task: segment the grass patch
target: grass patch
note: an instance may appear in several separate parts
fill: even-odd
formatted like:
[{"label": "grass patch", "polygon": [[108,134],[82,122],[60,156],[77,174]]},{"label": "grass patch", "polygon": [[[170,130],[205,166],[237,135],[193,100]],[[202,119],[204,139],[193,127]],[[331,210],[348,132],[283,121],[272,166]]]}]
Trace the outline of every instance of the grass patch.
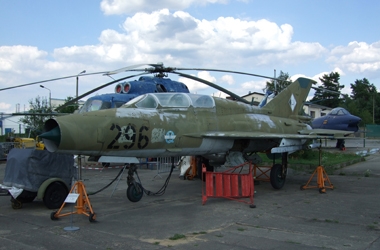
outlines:
[{"label": "grass patch", "polygon": [[302,243],[290,240],[285,241],[288,243],[296,244],[300,244]]},{"label": "grass patch", "polygon": [[371,173],[371,170],[367,169],[364,174],[365,177],[369,177]]},{"label": "grass patch", "polygon": [[367,229],[373,230],[377,229],[377,226],[372,224],[367,226],[369,228]]},{"label": "grass patch", "polygon": [[207,232],[203,231],[199,232],[193,232],[193,236],[194,235],[207,234]]},{"label": "grass patch", "polygon": [[186,238],[186,236],[182,234],[176,234],[168,239],[173,240],[177,240]]},{"label": "grass patch", "polygon": [[[291,168],[297,169],[297,166],[303,166],[307,165],[308,166],[312,166],[316,167],[319,163],[319,150],[313,149],[306,150],[300,150],[296,152],[289,155],[288,162]],[[354,162],[361,161],[363,157],[355,154],[346,153],[338,152],[327,152],[322,150],[321,157],[321,165],[323,165],[327,171],[328,167],[336,166],[336,165],[350,162]],[[258,155],[263,159],[263,163],[259,164],[264,166],[268,165],[272,165],[273,160],[268,158],[263,152]],[[276,161],[280,162],[282,157],[279,157]]]}]

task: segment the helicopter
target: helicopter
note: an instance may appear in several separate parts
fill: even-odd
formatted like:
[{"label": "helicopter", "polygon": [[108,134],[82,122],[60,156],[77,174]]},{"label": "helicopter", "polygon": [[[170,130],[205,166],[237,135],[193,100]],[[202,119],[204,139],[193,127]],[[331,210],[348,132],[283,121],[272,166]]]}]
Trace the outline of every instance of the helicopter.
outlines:
[{"label": "helicopter", "polygon": [[114,93],[111,93],[98,95],[88,98],[81,108],[77,111],[81,113],[111,108],[117,108],[138,96],[146,93],[169,92],[189,93],[188,87],[184,84],[180,82],[171,80],[170,78],[163,78],[166,76],[162,74],[157,74],[153,77],[147,76],[142,76],[137,80],[126,82],[128,81],[124,81],[116,84],[114,91]]},{"label": "helicopter", "polygon": [[[250,102],[227,90],[215,84],[191,75],[179,71],[186,70],[202,70],[226,72],[255,76],[259,75],[235,71],[226,70],[164,67],[163,64],[150,64],[151,68],[137,69],[120,69],[109,74],[127,71],[141,71],[145,74],[158,73],[171,73],[204,83],[230,95],[230,99],[219,98],[206,95],[183,93],[150,93],[139,96],[118,108],[101,110],[58,117],[45,121],[45,132],[39,136],[44,142],[47,150],[51,152],[66,153],[86,155],[97,157],[99,162],[115,158],[174,156],[199,155],[209,160],[210,164],[221,165],[227,162],[256,161],[260,157],[255,153],[262,152],[281,155],[281,164],[274,163],[271,169],[270,182],[275,189],[281,189],[285,183],[287,168],[288,154],[309,146],[312,139],[338,138],[348,131],[328,130],[313,130],[307,122],[311,120],[300,113],[311,88],[315,81],[301,76],[262,107],[253,106]],[[135,188],[131,183],[128,188]]]}]

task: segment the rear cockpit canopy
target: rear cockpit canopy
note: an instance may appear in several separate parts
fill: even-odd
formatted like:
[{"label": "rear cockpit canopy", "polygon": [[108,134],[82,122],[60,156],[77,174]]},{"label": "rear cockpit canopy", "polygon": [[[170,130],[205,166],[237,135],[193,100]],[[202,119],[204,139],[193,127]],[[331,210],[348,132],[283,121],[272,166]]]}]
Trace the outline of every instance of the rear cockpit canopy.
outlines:
[{"label": "rear cockpit canopy", "polygon": [[161,107],[164,108],[187,108],[191,106],[198,108],[213,108],[215,105],[214,99],[211,96],[194,94],[180,93],[150,93],[137,97],[124,105],[127,107],[134,106],[138,108],[150,108],[152,109]]}]

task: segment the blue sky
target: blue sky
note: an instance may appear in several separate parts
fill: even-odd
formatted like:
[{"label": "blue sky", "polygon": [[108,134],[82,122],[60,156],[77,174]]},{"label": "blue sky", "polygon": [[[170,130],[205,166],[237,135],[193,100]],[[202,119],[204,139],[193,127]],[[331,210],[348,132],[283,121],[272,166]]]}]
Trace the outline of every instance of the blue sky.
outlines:
[{"label": "blue sky", "polygon": [[[296,0],[243,0],[239,1],[227,0],[127,0],[102,0],[30,1],[0,1],[0,88],[63,76],[74,75],[84,70],[92,72],[113,70],[135,64],[163,62],[166,66],[219,68],[272,76],[274,70],[286,72],[295,77],[301,75],[316,79],[333,71],[341,73],[341,84],[346,85],[344,93],[350,93],[350,84],[357,79],[366,78],[380,90],[380,41],[379,24],[380,2],[373,0],[362,1]],[[204,72],[190,72],[221,85],[242,96],[250,91],[261,92],[266,80],[262,79]],[[38,96],[47,97],[49,92],[34,85],[0,92],[0,112],[13,113],[18,102],[22,109],[28,108],[28,101]],[[75,78],[43,84],[51,89],[52,97],[64,99],[75,94]],[[106,77],[98,75],[80,78],[79,95],[110,80]],[[193,92],[210,94],[218,92],[200,84],[184,81]],[[114,91],[112,86],[94,94],[100,94]],[[178,76],[170,75],[171,79],[178,80]]]}]

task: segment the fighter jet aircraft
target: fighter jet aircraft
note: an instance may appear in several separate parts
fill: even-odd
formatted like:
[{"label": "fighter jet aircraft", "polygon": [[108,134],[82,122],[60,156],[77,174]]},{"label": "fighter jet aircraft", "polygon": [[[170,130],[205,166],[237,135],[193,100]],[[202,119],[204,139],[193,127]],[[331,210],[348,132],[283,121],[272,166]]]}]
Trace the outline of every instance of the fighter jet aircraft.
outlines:
[{"label": "fighter jet aircraft", "polygon": [[[322,129],[335,130],[348,131],[347,135],[348,134],[359,131],[359,123],[361,122],[361,118],[358,117],[351,114],[345,109],[341,107],[338,107],[331,110],[328,114],[315,119],[312,122],[312,129]],[[335,147],[345,151],[345,139],[338,139]]]},{"label": "fighter jet aircraft", "polygon": [[361,121],[361,118],[360,118],[349,113],[346,109],[339,107],[332,109],[327,115],[317,118],[312,121],[312,127],[314,128],[327,129],[331,129],[351,131],[355,132],[359,129],[358,125]]},{"label": "fighter jet aircraft", "polygon": [[[325,133],[322,137],[304,121],[310,121],[300,113],[314,80],[300,77],[280,93],[270,102],[260,108],[247,103],[204,95],[184,93],[149,93],[135,98],[126,104],[116,109],[109,109],[79,114],[73,114],[48,120],[45,124],[46,132],[40,135],[48,151],[100,157],[99,162],[110,161],[110,157],[155,157],[197,155],[207,158],[214,165],[243,160],[251,160],[256,159],[255,152],[282,153],[282,162],[273,165],[270,176],[272,186],[277,189],[282,188],[285,182],[287,170],[287,154],[305,148],[309,139],[334,137]],[[108,157],[106,161],[101,158]]]}]

